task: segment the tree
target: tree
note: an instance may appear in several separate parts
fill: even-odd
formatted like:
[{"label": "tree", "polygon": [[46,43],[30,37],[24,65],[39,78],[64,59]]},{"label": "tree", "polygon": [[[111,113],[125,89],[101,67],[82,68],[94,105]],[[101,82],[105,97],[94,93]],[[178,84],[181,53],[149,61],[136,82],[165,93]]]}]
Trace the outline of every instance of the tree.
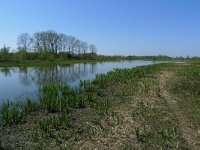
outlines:
[{"label": "tree", "polygon": [[67,43],[69,54],[73,56],[74,56],[76,48],[77,48],[79,42],[78,38],[77,40],[74,36],[69,36],[67,37],[68,41],[68,45]]},{"label": "tree", "polygon": [[10,50],[10,47],[6,47],[4,44],[4,47],[0,49],[0,54],[8,54]]},{"label": "tree", "polygon": [[17,39],[17,43],[19,51],[20,50],[24,50],[26,53],[28,49],[29,49],[32,42],[32,39],[28,33],[23,33],[19,35]]},{"label": "tree", "polygon": [[84,59],[88,50],[88,43],[86,42],[82,42],[83,52],[83,53]]},{"label": "tree", "polygon": [[51,30],[47,30],[49,31],[37,32],[34,34],[34,45],[35,49],[39,50],[39,52],[43,52],[45,53],[49,52],[53,54],[57,54],[61,43],[59,42],[63,42],[60,39],[59,33],[58,35],[55,31]]},{"label": "tree", "polygon": [[97,51],[97,49],[95,45],[94,44],[90,44],[92,45],[89,45],[89,50],[91,55],[96,55]]},{"label": "tree", "polygon": [[[34,33],[32,37],[27,33],[20,34],[18,37],[17,42],[19,50],[20,53],[25,52],[22,54],[26,53],[28,55],[22,55],[27,57],[26,58],[27,59],[31,58],[37,59],[35,58],[44,59],[55,58],[55,55],[60,54],[58,53],[62,52],[62,55],[66,58],[70,58],[73,56],[79,56],[79,58],[82,56],[86,56],[87,50],[88,52],[90,50],[91,55],[95,54],[97,50],[96,46],[94,44],[90,45],[90,48],[87,43],[80,40],[73,36],[71,36],[61,33],[57,33],[56,31],[52,30],[48,30],[46,31],[38,32]],[[27,53],[27,51],[30,47],[31,45],[34,50],[34,55],[30,54],[32,53]],[[89,48],[89,50],[88,50],[88,46]],[[21,57],[24,58],[25,58],[25,57]]]},{"label": "tree", "polygon": [[77,52],[79,59],[81,54],[82,48],[82,41],[78,40],[77,41]]},{"label": "tree", "polygon": [[56,32],[52,30],[48,30],[47,32],[46,30],[46,34],[47,42],[50,52],[54,53],[52,54],[57,54],[58,52],[59,40],[59,36]]},{"label": "tree", "polygon": [[0,61],[4,62],[9,60],[9,54],[10,48],[5,46],[4,44],[4,47],[0,49]]},{"label": "tree", "polygon": [[58,49],[61,53],[62,52],[66,51],[68,43],[68,40],[67,35],[61,33],[59,34],[58,45]]},{"label": "tree", "polygon": [[33,39],[33,43],[34,51],[37,52],[41,52],[43,50],[42,47],[41,41],[40,38],[40,32],[36,32],[35,34],[34,32]]},{"label": "tree", "polygon": [[82,53],[85,59],[85,57],[88,49],[88,45],[87,42],[79,41],[78,46],[78,53],[79,57],[80,57]]}]

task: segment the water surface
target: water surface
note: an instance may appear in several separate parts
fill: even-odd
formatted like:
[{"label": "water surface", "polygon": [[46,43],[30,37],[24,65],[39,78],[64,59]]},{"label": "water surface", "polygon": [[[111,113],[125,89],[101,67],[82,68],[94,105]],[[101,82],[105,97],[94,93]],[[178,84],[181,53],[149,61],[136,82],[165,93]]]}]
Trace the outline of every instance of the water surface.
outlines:
[{"label": "water surface", "polygon": [[25,67],[0,67],[0,104],[4,100],[9,100],[24,99],[28,97],[32,98],[36,97],[38,92],[38,88],[42,85],[47,84],[67,84],[72,87],[77,86],[81,80],[93,80],[97,74],[104,74],[116,68],[130,68],[138,66],[147,65],[157,63],[152,61],[120,61],[118,62],[105,62],[89,63],[71,64],[73,65],[63,66],[57,65],[51,66],[47,66]]}]

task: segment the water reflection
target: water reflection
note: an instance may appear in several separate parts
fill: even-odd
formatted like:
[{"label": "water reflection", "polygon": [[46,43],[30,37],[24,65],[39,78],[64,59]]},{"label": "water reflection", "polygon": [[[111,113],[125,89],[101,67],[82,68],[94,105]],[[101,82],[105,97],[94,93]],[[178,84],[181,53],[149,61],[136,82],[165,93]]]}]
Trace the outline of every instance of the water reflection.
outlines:
[{"label": "water reflection", "polygon": [[10,99],[18,97],[22,95],[26,95],[23,97],[29,97],[31,92],[32,93],[34,92],[32,91],[37,91],[40,86],[46,84],[67,84],[72,87],[78,85],[80,80],[93,80],[97,74],[105,73],[114,69],[115,68],[131,68],[137,66],[145,65],[149,64],[153,64],[155,62],[147,61],[123,61],[119,62],[112,62],[92,63],[88,63],[74,64],[65,66],[55,65],[42,66],[30,67],[25,66],[21,67],[0,67],[0,102],[4,99]]},{"label": "water reflection", "polygon": [[11,74],[10,68],[8,67],[4,67],[0,69],[0,72],[5,76],[10,76]]},{"label": "water reflection", "polygon": [[[46,84],[72,84],[77,81],[78,81],[82,78],[84,78],[88,76],[88,72],[90,74],[94,74],[97,70],[97,63],[92,63],[88,64],[73,64],[68,66],[52,65],[47,66],[27,67],[28,66],[19,67],[18,74],[19,81],[25,86],[29,86],[32,84],[39,86]],[[0,72],[5,76],[11,75],[11,70],[13,69],[8,67],[4,67],[0,69]]]}]

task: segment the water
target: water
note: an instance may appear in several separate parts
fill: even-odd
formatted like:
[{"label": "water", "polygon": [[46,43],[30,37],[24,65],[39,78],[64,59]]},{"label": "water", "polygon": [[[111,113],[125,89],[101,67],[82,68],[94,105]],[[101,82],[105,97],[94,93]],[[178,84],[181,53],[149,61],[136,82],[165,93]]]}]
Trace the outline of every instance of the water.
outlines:
[{"label": "water", "polygon": [[0,104],[4,100],[9,100],[24,99],[28,97],[32,98],[37,97],[38,92],[38,88],[42,85],[47,84],[67,84],[72,87],[77,86],[81,80],[93,80],[97,74],[104,74],[116,68],[130,68],[138,66],[147,65],[157,63],[152,61],[120,61],[118,62],[106,62],[90,63],[86,63],[74,64],[66,66],[61,66],[57,65],[52,66],[20,67],[0,67]]}]

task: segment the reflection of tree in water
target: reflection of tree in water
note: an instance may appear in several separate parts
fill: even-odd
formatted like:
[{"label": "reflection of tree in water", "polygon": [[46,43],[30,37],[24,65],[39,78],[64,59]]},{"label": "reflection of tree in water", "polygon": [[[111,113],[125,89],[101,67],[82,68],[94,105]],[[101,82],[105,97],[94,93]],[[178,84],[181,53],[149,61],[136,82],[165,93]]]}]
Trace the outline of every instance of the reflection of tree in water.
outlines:
[{"label": "reflection of tree in water", "polygon": [[35,83],[36,85],[53,84],[68,84],[72,83],[85,77],[89,74],[87,73],[95,73],[96,69],[96,63],[93,63],[89,64],[74,64],[67,66],[58,66],[60,65],[53,66],[43,66],[35,67],[23,68],[21,71],[20,69],[20,73],[19,77],[21,82],[26,85],[30,85],[31,83]]},{"label": "reflection of tree in water", "polygon": [[4,68],[0,68],[0,72],[5,76],[11,76],[11,69],[8,67],[2,67]]},{"label": "reflection of tree in water", "polygon": [[19,67],[19,78],[21,82],[22,83],[24,83],[22,84],[27,86],[31,84],[32,80],[30,76],[28,74],[29,71],[27,66],[22,66],[24,67]]},{"label": "reflection of tree in water", "polygon": [[96,72],[97,68],[97,67],[96,63],[91,63],[90,73],[93,74]]}]

